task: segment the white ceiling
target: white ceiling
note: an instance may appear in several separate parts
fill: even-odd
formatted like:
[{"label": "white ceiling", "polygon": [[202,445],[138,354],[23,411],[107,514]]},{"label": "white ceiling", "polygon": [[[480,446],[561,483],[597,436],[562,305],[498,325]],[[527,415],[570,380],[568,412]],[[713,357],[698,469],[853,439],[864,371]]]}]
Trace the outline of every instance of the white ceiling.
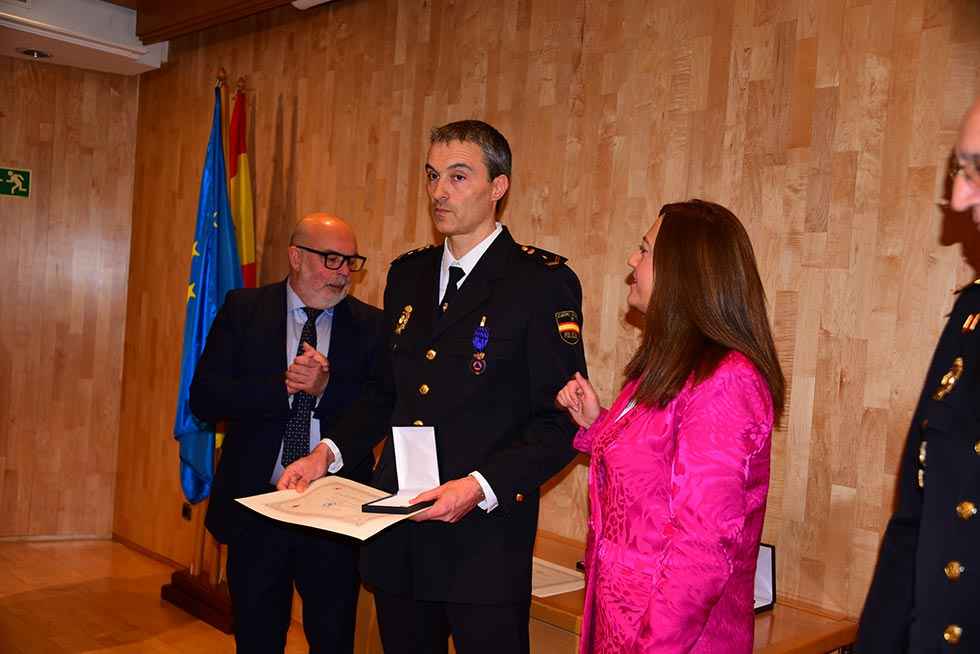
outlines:
[{"label": "white ceiling", "polygon": [[137,74],[157,68],[167,59],[167,43],[144,46],[135,35],[136,15],[133,10],[96,0],[0,0],[0,55],[30,59],[17,51],[26,48],[45,51],[52,56],[44,62],[126,75]]}]

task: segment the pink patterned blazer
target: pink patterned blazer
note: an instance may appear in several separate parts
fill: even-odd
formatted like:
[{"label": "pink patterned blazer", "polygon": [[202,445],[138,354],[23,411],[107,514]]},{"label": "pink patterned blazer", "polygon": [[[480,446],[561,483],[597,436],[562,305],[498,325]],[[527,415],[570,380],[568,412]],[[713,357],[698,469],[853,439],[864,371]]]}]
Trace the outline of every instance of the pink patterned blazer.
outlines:
[{"label": "pink patterned blazer", "polygon": [[742,353],[729,353],[710,377],[695,385],[690,380],[674,400],[662,409],[639,405],[617,420],[633,395],[637,382],[629,382],[608,412],[604,410],[589,429],[577,432],[574,447],[592,455],[589,477],[590,518],[586,558],[587,587],[579,651],[585,654],[663,653],[748,654],[752,651],[754,623],[753,600],[754,575],[768,492],[773,411],[770,392],[764,378]]}]

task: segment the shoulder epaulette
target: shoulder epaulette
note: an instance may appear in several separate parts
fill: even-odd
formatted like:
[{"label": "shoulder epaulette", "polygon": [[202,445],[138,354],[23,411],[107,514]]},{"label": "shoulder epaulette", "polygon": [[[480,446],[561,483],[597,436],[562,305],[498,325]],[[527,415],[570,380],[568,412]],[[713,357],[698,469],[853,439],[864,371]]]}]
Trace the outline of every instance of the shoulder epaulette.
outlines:
[{"label": "shoulder epaulette", "polygon": [[954,294],[961,294],[967,291],[975,289],[980,291],[980,277],[972,282],[956,290]]},{"label": "shoulder epaulette", "polygon": [[437,247],[435,244],[429,244],[424,246],[408,251],[395,258],[392,262],[394,264],[408,259]]},{"label": "shoulder epaulette", "polygon": [[520,250],[523,254],[533,260],[550,268],[555,268],[565,263],[567,258],[547,251],[532,245],[521,245]]}]

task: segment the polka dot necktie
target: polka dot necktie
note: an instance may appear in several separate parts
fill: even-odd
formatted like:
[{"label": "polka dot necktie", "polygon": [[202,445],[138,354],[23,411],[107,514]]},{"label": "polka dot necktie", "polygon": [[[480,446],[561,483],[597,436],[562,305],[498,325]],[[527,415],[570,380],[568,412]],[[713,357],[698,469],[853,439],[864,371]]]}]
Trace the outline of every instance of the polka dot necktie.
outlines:
[{"label": "polka dot necktie", "polygon": [[[315,404],[315,398],[307,393],[300,391],[294,394],[291,410],[283,439],[282,466],[286,467],[296,460],[309,454],[311,414]],[[315,349],[317,342],[316,321],[322,310],[304,306],[303,311],[307,314],[307,319],[303,327],[297,352],[297,356],[304,354],[303,342],[308,343]]]}]

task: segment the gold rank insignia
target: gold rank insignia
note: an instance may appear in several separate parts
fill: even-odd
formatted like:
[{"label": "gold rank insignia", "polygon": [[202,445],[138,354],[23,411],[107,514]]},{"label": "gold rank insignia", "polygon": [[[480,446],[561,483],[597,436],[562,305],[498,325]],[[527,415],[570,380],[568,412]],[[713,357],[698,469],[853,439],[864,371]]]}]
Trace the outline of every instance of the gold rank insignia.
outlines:
[{"label": "gold rank insignia", "polygon": [[974,332],[976,328],[980,322],[980,313],[977,313],[968,315],[962,327],[962,333]]},{"label": "gold rank insignia", "polygon": [[947,396],[953,389],[958,379],[962,376],[964,364],[962,357],[956,357],[949,371],[945,373],[940,381],[940,385],[932,395],[932,400],[941,400]]},{"label": "gold rank insignia", "polygon": [[419,254],[429,251],[437,246],[429,244],[424,246],[408,251],[400,255],[393,260],[392,263],[397,263],[414,257]]},{"label": "gold rank insignia", "polygon": [[398,319],[394,328],[394,333],[399,336],[402,333],[410,319],[413,311],[413,305],[406,305],[403,309]]},{"label": "gold rank insignia", "polygon": [[550,268],[555,268],[567,261],[567,258],[547,251],[532,245],[522,245],[519,250],[525,255],[541,263]]}]

